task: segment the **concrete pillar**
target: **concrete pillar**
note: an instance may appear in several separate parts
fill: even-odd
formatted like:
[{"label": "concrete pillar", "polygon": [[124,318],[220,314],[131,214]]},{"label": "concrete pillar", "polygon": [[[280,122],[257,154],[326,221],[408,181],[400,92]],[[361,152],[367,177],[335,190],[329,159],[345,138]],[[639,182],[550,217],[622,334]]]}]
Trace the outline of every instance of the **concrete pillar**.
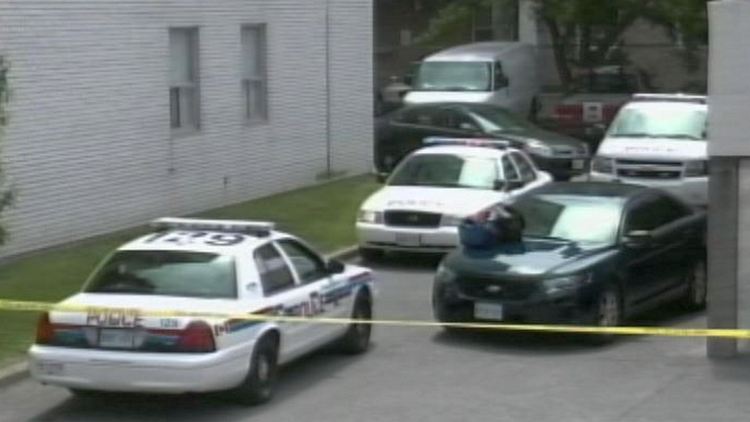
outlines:
[{"label": "concrete pillar", "polygon": [[519,0],[518,15],[518,35],[519,41],[534,45],[538,45],[539,40],[538,27],[538,21],[536,11],[535,0]]},{"label": "concrete pillar", "polygon": [[[750,66],[750,0],[723,0],[709,3],[710,52],[709,63],[709,154],[711,158],[711,168],[708,247],[709,251],[709,288],[708,327],[713,328],[750,328],[750,143],[747,135],[750,131],[750,121],[747,117],[747,111],[750,106],[750,81],[746,71]],[[709,339],[707,348],[709,357],[733,357],[744,350],[745,345],[733,340]]]},{"label": "concrete pillar", "polygon": [[[738,237],[737,233],[738,223],[738,160],[731,157],[716,157],[711,159],[709,197],[708,258],[708,276],[709,280],[708,299],[708,328],[737,328],[737,288],[738,262],[737,255]],[[709,339],[707,347],[708,356],[714,358],[734,357],[738,351],[736,341],[725,339]]]}]

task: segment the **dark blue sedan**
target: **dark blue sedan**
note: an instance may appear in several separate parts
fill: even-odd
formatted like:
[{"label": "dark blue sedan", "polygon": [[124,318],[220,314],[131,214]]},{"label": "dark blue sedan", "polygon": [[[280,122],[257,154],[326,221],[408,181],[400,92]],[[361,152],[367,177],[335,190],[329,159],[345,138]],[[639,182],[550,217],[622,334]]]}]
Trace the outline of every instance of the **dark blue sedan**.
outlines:
[{"label": "dark blue sedan", "polygon": [[563,183],[544,186],[520,197],[511,205],[524,216],[525,226],[522,242],[481,249],[460,248],[448,255],[442,263],[435,278],[433,292],[433,308],[436,319],[441,322],[488,321],[515,323],[551,323],[617,326],[627,318],[670,301],[680,301],[689,309],[700,309],[705,306],[707,289],[705,236],[706,216],[704,211],[695,210],[676,198],[660,190],[623,184]]}]

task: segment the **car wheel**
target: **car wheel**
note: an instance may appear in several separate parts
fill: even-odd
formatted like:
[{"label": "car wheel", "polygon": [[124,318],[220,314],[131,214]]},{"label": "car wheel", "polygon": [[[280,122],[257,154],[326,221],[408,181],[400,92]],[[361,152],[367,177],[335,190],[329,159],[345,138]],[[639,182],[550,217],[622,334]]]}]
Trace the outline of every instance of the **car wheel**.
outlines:
[{"label": "car wheel", "polygon": [[704,260],[699,260],[689,271],[686,277],[687,291],[682,301],[683,306],[688,309],[695,311],[704,309],[706,307],[708,283],[707,276],[707,268]]},{"label": "car wheel", "polygon": [[351,318],[354,321],[368,321],[366,322],[352,322],[344,335],[339,341],[339,349],[343,352],[349,354],[361,354],[368,350],[370,343],[372,329],[372,325],[368,322],[372,320],[372,311],[371,300],[367,294],[360,294],[356,299]]},{"label": "car wheel", "polygon": [[255,405],[267,402],[272,398],[277,377],[278,369],[277,365],[278,359],[278,343],[274,338],[267,336],[262,339],[256,346],[251,359],[251,366],[245,379],[241,385],[232,390],[233,398],[240,403],[248,405]]},{"label": "car wheel", "polygon": [[[623,317],[623,311],[621,294],[618,288],[610,286],[606,288],[602,291],[597,299],[593,314],[593,325],[597,327],[607,328],[608,327],[617,327],[622,323]],[[615,339],[616,335],[612,334],[585,334],[585,339],[592,344],[601,345],[610,343]]]},{"label": "car wheel", "polygon": [[384,255],[384,251],[380,249],[366,248],[360,247],[358,252],[360,256],[364,262],[377,262],[383,259]]}]

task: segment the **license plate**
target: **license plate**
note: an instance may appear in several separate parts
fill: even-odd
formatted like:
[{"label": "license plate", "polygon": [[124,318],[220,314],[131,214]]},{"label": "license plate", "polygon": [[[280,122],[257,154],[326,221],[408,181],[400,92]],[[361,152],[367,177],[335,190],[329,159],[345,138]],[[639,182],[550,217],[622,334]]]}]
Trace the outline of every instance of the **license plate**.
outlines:
[{"label": "license plate", "polygon": [[490,320],[495,320],[499,321],[503,319],[503,307],[501,304],[487,303],[477,302],[474,306],[474,314],[475,318],[479,319]]},{"label": "license plate", "polygon": [[64,364],[56,362],[39,362],[37,366],[39,372],[45,375],[62,375],[64,372]]},{"label": "license plate", "polygon": [[132,349],[134,344],[134,335],[132,330],[122,329],[101,329],[99,336],[99,347],[117,349]]},{"label": "license plate", "polygon": [[420,246],[421,242],[421,238],[419,234],[405,233],[397,233],[395,237],[396,243],[400,246],[411,247],[415,247]]},{"label": "license plate", "polygon": [[572,168],[576,170],[583,170],[585,165],[585,161],[581,159],[575,159],[577,160],[572,160]]}]

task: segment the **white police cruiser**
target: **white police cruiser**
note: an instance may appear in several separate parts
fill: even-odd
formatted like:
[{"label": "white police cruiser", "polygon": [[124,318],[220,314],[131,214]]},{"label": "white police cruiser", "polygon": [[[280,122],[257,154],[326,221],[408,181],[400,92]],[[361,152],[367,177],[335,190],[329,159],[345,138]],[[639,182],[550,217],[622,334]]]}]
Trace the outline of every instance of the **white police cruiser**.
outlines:
[{"label": "white police cruiser", "polygon": [[[241,401],[251,405],[271,399],[278,366],[333,341],[345,352],[362,353],[368,348],[372,326],[366,323],[336,324],[275,320],[279,315],[370,320],[375,292],[371,270],[324,259],[298,238],[274,230],[271,223],[164,218],[151,224],[158,230],[118,248],[95,270],[81,292],[63,301],[60,309],[42,315],[38,325],[36,342],[29,351],[31,375],[42,383],[67,387],[77,394],[90,394],[96,391],[182,393],[187,392],[227,391]],[[241,318],[251,314],[271,317],[264,320]],[[176,316],[163,311],[177,311]]]},{"label": "white police cruiser", "polygon": [[366,200],[360,209],[356,225],[361,256],[366,259],[376,259],[385,251],[447,252],[458,245],[458,226],[463,219],[551,181],[551,175],[537,169],[532,160],[522,151],[509,147],[507,141],[477,139],[428,138],[424,141],[426,146],[414,152],[403,160],[388,179],[385,186]]}]

